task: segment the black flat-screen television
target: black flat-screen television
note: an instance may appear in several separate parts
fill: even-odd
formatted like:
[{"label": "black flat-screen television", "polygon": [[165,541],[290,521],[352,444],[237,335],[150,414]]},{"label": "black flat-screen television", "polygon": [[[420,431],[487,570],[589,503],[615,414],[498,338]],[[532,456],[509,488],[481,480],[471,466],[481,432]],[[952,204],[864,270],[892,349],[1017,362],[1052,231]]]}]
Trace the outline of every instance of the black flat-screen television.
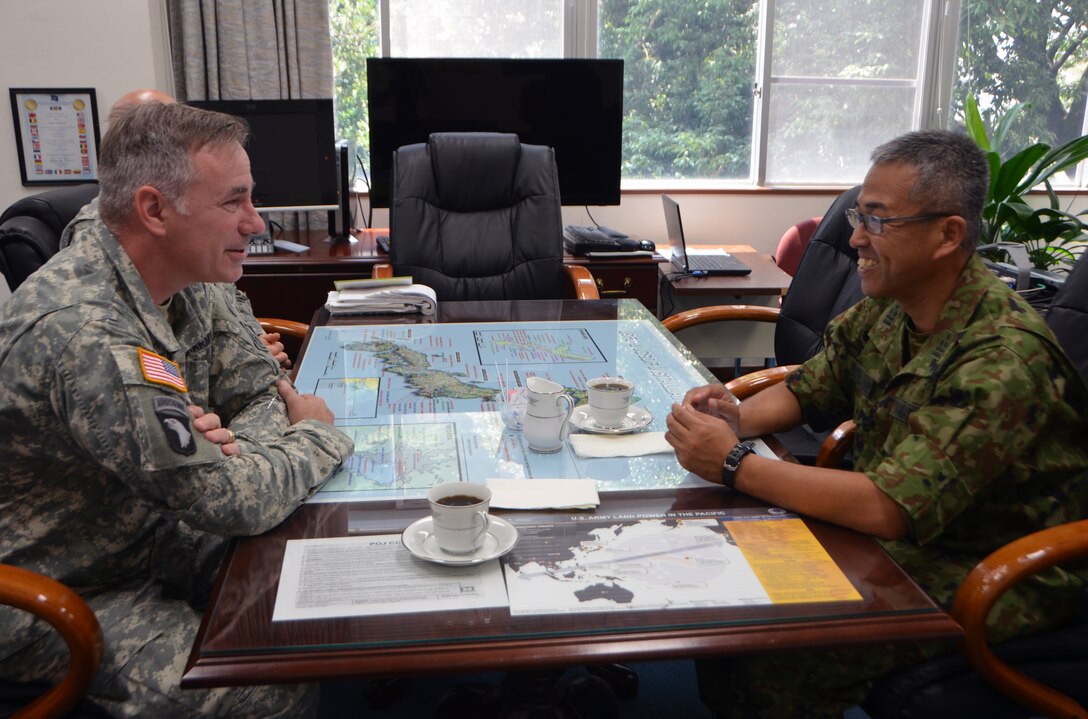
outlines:
[{"label": "black flat-screen television", "polygon": [[623,61],[618,59],[520,59],[368,58],[367,67],[371,181],[370,200],[373,207],[389,207],[392,155],[399,146],[424,142],[433,131],[478,131],[516,133],[523,143],[551,146],[555,152],[562,205],[619,205],[622,143]]},{"label": "black flat-screen television", "polygon": [[252,135],[246,147],[255,184],[253,203],[261,211],[312,210],[336,210],[338,206],[338,182],[333,99],[292,99],[288,100],[223,100],[189,101],[190,105],[243,118],[249,125]]}]

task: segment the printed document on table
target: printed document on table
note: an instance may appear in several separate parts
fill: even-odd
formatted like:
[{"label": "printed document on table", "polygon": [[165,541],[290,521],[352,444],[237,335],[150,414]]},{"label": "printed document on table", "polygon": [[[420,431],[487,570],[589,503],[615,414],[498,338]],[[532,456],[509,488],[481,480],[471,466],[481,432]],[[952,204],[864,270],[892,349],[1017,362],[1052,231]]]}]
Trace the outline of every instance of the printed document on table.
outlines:
[{"label": "printed document on table", "polygon": [[375,615],[507,606],[508,601],[499,561],[493,560],[473,566],[450,567],[417,560],[402,546],[400,535],[373,535],[352,537],[293,540],[287,542],[272,621]]}]

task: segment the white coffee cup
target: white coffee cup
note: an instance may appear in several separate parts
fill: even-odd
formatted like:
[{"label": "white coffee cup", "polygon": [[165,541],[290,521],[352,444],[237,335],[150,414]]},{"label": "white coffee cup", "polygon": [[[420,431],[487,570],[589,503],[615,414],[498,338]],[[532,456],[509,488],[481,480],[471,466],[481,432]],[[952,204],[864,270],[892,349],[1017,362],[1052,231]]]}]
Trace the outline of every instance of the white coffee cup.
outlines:
[{"label": "white coffee cup", "polygon": [[563,392],[563,386],[545,378],[534,376],[526,379],[527,399],[526,413],[522,421],[522,431],[530,450],[540,453],[551,453],[561,450],[567,430],[567,423],[574,406],[573,398]]},{"label": "white coffee cup", "polygon": [[436,542],[444,552],[457,555],[469,554],[479,549],[485,541],[489,524],[488,510],[492,492],[486,485],[464,482],[450,482],[436,485],[429,490],[428,497],[432,513],[433,529]]},{"label": "white coffee cup", "polygon": [[589,411],[594,423],[603,428],[612,429],[621,427],[627,415],[633,394],[633,385],[630,381],[620,377],[597,377],[587,381]]}]

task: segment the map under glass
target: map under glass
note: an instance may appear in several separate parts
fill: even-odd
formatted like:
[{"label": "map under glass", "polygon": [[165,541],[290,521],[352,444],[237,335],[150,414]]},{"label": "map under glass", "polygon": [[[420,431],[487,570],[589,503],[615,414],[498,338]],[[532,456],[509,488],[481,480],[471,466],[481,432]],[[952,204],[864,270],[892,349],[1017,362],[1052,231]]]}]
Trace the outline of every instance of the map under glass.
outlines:
[{"label": "map under glass", "polygon": [[674,487],[697,481],[678,465],[673,454],[625,458],[579,458],[567,444],[556,454],[531,453],[519,431],[506,427],[501,414],[505,400],[531,376],[541,376],[562,384],[577,406],[586,403],[586,380],[603,375],[624,376],[636,385],[633,403],[651,412],[654,421],[644,431],[663,431],[671,404],[682,399],[686,391],[708,381],[649,319],[566,322],[348,326],[315,328],[295,381],[300,392],[317,394],[325,400],[336,417],[336,425],[355,440],[355,453],[310,501],[351,501],[425,496],[426,489],[438,482],[495,478],[595,478],[601,491]]}]

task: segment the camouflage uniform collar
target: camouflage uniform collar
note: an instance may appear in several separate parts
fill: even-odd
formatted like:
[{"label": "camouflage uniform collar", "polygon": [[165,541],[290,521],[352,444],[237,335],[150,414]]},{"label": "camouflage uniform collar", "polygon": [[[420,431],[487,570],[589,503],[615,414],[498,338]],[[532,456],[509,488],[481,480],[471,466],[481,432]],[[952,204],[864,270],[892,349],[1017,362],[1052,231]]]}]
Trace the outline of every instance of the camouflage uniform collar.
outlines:
[{"label": "camouflage uniform collar", "polygon": [[961,273],[957,286],[949,300],[944,305],[931,335],[936,335],[946,332],[961,332],[971,320],[986,294],[999,281],[976,254],[969,259]]},{"label": "camouflage uniform collar", "polygon": [[97,240],[108,261],[114,266],[119,279],[119,283],[129,298],[130,307],[151,334],[160,348],[168,353],[175,353],[180,346],[175,334],[160,308],[156,305],[136,267],[121,245],[115,234],[99,221],[95,227]]},{"label": "camouflage uniform collar", "polygon": [[871,339],[879,349],[887,367],[900,367],[900,371],[918,376],[929,376],[940,367],[945,357],[956,345],[975,315],[977,309],[995,282],[999,282],[976,255],[967,262],[952,295],[943,307],[933,330],[924,342],[904,365],[903,361],[905,347],[909,341],[907,334],[909,319],[901,307],[893,301],[883,300],[887,306],[876,325]]}]

